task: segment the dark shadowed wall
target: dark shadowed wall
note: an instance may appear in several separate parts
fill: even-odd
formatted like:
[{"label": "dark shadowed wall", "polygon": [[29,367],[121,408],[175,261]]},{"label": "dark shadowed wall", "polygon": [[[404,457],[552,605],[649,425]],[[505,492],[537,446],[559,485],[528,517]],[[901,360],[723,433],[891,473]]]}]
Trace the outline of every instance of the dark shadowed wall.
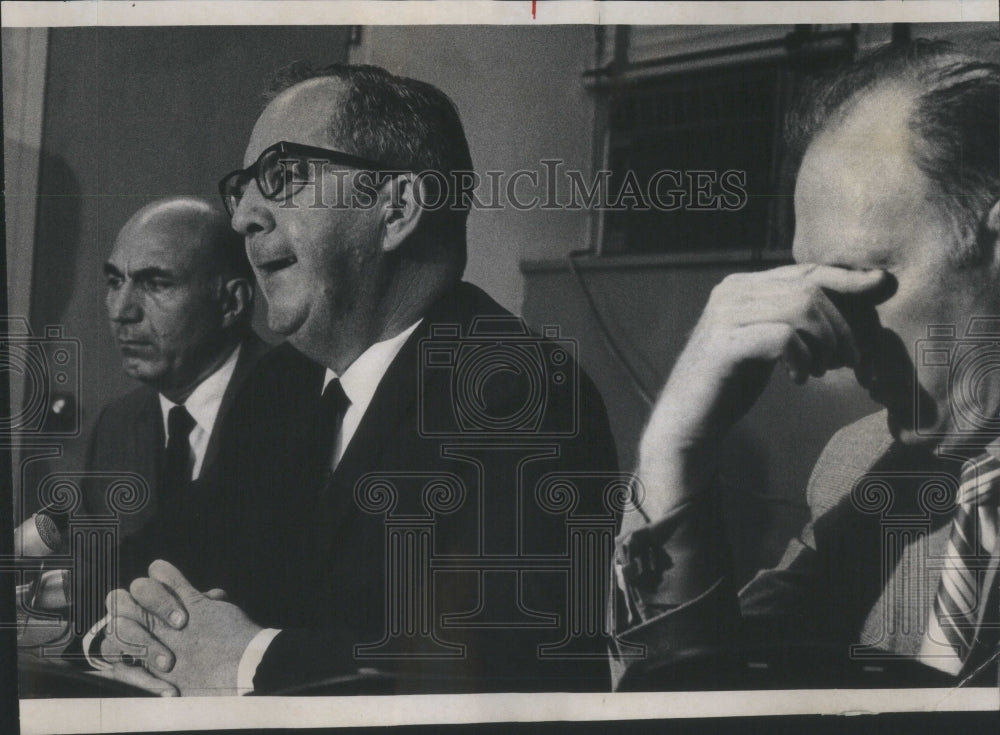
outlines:
[{"label": "dark shadowed wall", "polygon": [[[263,105],[261,94],[274,70],[298,58],[330,62],[346,60],[348,31],[342,27],[310,28],[68,28],[51,30],[44,107],[44,124],[30,321],[37,335],[47,324],[63,324],[65,333],[81,340],[82,394],[79,401],[85,435],[103,404],[135,386],[121,371],[103,307],[104,286],[101,268],[119,229],[134,211],[157,196],[193,194],[217,199],[216,181],[224,174],[242,164],[244,148],[254,122]],[[82,441],[66,443],[66,466],[72,466],[82,455]]]}]

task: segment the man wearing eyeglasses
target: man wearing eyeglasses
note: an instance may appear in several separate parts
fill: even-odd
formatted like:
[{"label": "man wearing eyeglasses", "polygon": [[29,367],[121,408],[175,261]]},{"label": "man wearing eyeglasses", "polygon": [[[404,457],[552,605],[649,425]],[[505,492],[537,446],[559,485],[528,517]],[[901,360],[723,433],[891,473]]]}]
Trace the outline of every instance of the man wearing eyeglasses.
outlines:
[{"label": "man wearing eyeglasses", "polygon": [[[147,577],[112,595],[120,634],[104,644],[105,656],[144,655],[145,669],[116,666],[116,676],[155,689],[154,675],[169,683],[167,693],[200,694],[291,692],[304,683],[361,676],[373,669],[392,673],[396,692],[600,690],[608,688],[604,604],[609,558],[587,567],[586,588],[595,591],[585,609],[568,610],[575,583],[569,580],[566,508],[539,495],[547,478],[578,478],[573,512],[616,522],[590,481],[616,471],[615,449],[601,399],[562,341],[540,340],[481,290],[461,280],[465,265],[467,204],[454,197],[444,206],[421,172],[439,172],[449,182],[472,165],[457,109],[443,93],[423,82],[395,77],[376,67],[330,67],[318,70],[294,67],[258,120],[247,145],[244,168],[225,177],[219,187],[267,300],[269,327],[289,340],[261,363],[218,469],[217,495],[230,511],[223,524],[193,537],[226,539],[193,558],[154,562]],[[590,621],[589,637],[571,638],[582,615]],[[224,587],[229,603],[197,592],[209,587]]]}]

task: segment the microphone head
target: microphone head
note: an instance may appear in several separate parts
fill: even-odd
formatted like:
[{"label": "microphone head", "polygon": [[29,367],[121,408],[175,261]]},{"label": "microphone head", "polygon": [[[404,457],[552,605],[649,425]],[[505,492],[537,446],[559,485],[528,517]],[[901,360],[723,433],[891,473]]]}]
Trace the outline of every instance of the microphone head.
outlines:
[{"label": "microphone head", "polygon": [[63,544],[63,536],[55,519],[50,515],[44,512],[38,512],[15,529],[14,534],[14,548],[16,554],[26,556],[48,556],[58,551]]},{"label": "microphone head", "polygon": [[63,537],[56,521],[47,513],[40,511],[34,515],[36,528],[40,539],[52,552],[57,551],[63,544]]}]

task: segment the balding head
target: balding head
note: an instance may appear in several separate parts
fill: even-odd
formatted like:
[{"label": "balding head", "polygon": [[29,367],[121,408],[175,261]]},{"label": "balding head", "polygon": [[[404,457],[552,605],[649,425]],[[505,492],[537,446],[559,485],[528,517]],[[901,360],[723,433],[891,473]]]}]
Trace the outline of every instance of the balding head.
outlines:
[{"label": "balding head", "polygon": [[946,42],[917,39],[909,43],[886,45],[860,58],[856,63],[815,84],[806,94],[787,122],[792,153],[802,157],[816,138],[858,121],[868,106],[884,106],[887,116],[904,109],[903,125],[885,126],[907,134],[907,154],[929,186],[929,205],[936,207],[952,229],[949,246],[955,263],[970,264],[990,256],[997,243],[995,224],[988,218],[995,213],[1000,185],[1000,64],[961,53],[957,47]]},{"label": "balding head", "polygon": [[248,329],[252,312],[253,282],[240,237],[232,231],[225,216],[202,199],[184,197],[155,201],[136,212],[120,231],[104,269],[107,282],[106,304],[112,328],[122,354],[123,368],[129,375],[146,383],[179,403],[223,362]]},{"label": "balding head", "polygon": [[[437,172],[454,191],[439,192],[449,204],[426,212],[420,230],[423,247],[443,246],[453,267],[455,280],[460,278],[466,264],[466,222],[470,206],[454,183],[473,169],[470,151],[457,107],[447,95],[429,83],[392,74],[378,66],[333,64],[318,68],[300,60],[279,71],[273,81],[268,111],[275,112],[279,106],[287,106],[290,114],[313,117],[309,122],[336,148],[379,163],[385,169],[398,171]],[[430,194],[428,201],[436,201],[437,194]]]},{"label": "balding head", "polygon": [[191,257],[218,275],[243,277],[252,281],[253,273],[246,256],[242,238],[231,228],[229,218],[221,211],[205,200],[192,197],[175,197],[155,201],[138,210],[126,223],[120,232],[116,241],[139,237],[157,237],[177,248],[190,251]]}]

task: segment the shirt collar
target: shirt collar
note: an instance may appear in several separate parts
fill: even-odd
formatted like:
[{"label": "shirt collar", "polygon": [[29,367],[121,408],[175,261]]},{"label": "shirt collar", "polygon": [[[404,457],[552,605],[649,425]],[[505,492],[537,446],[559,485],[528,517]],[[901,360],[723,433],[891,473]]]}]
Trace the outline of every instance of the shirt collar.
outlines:
[{"label": "shirt collar", "polygon": [[[183,404],[198,426],[211,433],[226,389],[235,369],[241,347],[238,344],[223,364],[213,373],[199,384]],[[178,405],[159,393],[165,435],[168,430],[168,416],[170,409]]]},{"label": "shirt collar", "polygon": [[350,409],[359,409],[363,413],[372,399],[386,371],[406,341],[422,320],[419,320],[403,331],[389,339],[373,344],[358,357],[340,376],[330,368],[326,370],[323,386],[324,390],[330,381],[339,377],[343,389],[351,403]]}]

